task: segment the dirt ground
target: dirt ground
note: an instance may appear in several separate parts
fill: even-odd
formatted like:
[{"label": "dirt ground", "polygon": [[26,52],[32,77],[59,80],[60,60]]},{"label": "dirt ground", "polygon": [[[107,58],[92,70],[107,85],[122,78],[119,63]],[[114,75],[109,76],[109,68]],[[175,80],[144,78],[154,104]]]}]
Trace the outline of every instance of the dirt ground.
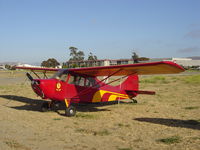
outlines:
[{"label": "dirt ground", "polygon": [[33,93],[28,81],[26,80],[23,72],[10,72],[0,71],[0,149],[3,150],[55,150],[66,150],[70,149],[77,150],[133,150],[137,149],[146,150],[152,149],[159,150],[176,150],[200,150],[200,74],[181,75],[167,76],[141,76],[140,90],[155,90],[157,95],[140,95],[137,97],[138,103],[123,103],[98,107],[94,105],[86,106],[79,106],[76,117],[66,117],[62,115],[63,110],[60,110],[61,115],[55,112],[41,112],[40,107],[43,101]]}]

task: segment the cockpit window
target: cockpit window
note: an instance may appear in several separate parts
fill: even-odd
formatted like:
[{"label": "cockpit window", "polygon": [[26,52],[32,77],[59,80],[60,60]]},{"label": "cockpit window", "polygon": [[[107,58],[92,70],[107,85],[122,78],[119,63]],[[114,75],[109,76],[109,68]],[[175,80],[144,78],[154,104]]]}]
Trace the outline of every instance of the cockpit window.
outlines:
[{"label": "cockpit window", "polygon": [[84,86],[85,78],[84,77],[71,75],[69,81],[68,82],[69,84],[73,84],[81,86]]},{"label": "cockpit window", "polygon": [[[78,75],[74,74],[76,75],[70,74],[69,73],[69,71],[67,70],[58,70],[60,71],[56,72],[52,78],[57,79],[61,81],[66,82],[68,79],[68,83],[70,84],[79,85],[77,86],[93,87],[98,88],[99,86],[96,82],[95,78],[91,77],[85,77]],[[69,75],[71,76],[69,78]]]},{"label": "cockpit window", "polygon": [[90,77],[84,77],[76,75],[71,75],[68,81],[69,84],[72,84],[80,86],[92,87],[96,86],[94,87],[99,87],[94,85],[96,85],[96,82],[94,78]]},{"label": "cockpit window", "polygon": [[68,75],[69,74],[62,74],[60,78],[61,81],[66,82]]},{"label": "cockpit window", "polygon": [[95,78],[87,77],[86,79],[85,86],[92,87],[90,86],[95,86],[96,82],[94,79]]},{"label": "cockpit window", "polygon": [[68,76],[68,70],[60,70],[54,74],[52,78],[54,78],[62,81],[66,81]]}]

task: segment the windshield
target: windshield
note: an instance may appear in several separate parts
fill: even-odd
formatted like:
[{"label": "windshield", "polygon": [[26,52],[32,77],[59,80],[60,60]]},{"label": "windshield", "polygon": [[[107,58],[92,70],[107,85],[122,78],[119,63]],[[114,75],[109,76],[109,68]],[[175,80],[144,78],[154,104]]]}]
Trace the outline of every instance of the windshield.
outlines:
[{"label": "windshield", "polygon": [[55,73],[52,77],[52,78],[57,79],[62,81],[66,81],[66,79],[68,75],[68,70],[59,70],[59,71]]}]

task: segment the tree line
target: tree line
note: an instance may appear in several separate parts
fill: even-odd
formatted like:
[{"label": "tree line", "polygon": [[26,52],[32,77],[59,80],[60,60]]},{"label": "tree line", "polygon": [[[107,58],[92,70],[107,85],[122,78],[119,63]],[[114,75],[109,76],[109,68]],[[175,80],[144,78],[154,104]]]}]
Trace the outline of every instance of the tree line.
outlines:
[{"label": "tree line", "polygon": [[[75,68],[79,65],[77,65],[78,61],[83,61],[85,60],[85,56],[84,52],[75,47],[69,47],[70,53],[70,57],[68,61],[69,62],[73,63],[71,64],[73,65],[70,67]],[[61,64],[54,58],[50,58],[50,59],[43,61],[41,64],[42,67],[50,67],[55,68],[59,66]],[[92,52],[90,52],[88,56],[87,60],[92,61],[98,60],[97,56],[95,54],[94,56]],[[62,66],[62,68],[66,68],[66,63],[63,63]]]},{"label": "tree line", "polygon": [[[68,62],[62,64],[62,68],[66,68],[69,67],[69,65],[66,64],[69,63],[71,68],[82,67],[86,67],[86,66],[82,65],[82,66],[79,65],[80,62],[85,61],[85,56],[84,52],[75,47],[69,47],[70,54],[70,58],[69,58]],[[41,65],[43,67],[49,67],[56,68],[61,65],[60,64],[55,58],[49,58],[49,59],[42,62]],[[148,61],[149,59],[150,58],[143,57],[139,57],[137,53],[136,52],[132,52],[132,56],[131,57],[134,63],[138,63],[140,61]],[[90,52],[86,60],[88,60],[88,62],[89,66],[87,66],[88,67],[92,66],[92,63],[98,60],[97,56],[95,55],[91,52]]]}]

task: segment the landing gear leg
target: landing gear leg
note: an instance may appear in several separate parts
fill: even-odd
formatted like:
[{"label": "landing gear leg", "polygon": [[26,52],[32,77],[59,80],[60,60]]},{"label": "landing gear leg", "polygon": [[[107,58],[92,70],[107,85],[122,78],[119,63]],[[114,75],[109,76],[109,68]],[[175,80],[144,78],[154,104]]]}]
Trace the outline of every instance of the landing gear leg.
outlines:
[{"label": "landing gear leg", "polygon": [[76,114],[76,108],[72,105],[70,104],[70,100],[65,99],[66,108],[65,111],[65,115],[69,117],[75,116]]}]

